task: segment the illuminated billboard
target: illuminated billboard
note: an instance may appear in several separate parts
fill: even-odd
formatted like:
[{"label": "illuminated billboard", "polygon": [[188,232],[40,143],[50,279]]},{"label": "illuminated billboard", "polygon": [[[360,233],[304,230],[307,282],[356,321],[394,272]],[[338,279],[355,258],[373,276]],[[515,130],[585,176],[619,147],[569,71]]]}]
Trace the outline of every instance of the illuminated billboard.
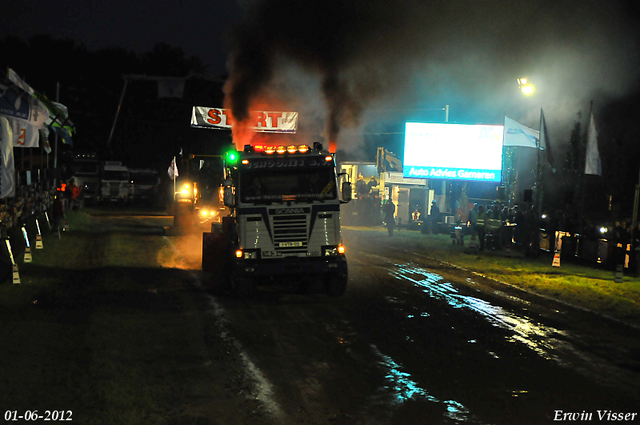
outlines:
[{"label": "illuminated billboard", "polygon": [[503,135],[503,125],[474,125],[419,123],[406,123],[403,169],[403,176],[410,178],[442,179],[493,182],[501,182]]}]

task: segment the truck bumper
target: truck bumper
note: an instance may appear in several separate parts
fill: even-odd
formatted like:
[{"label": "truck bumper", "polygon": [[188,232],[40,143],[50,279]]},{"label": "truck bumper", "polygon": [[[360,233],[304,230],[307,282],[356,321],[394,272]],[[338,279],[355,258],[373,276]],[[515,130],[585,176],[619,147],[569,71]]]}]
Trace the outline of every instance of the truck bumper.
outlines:
[{"label": "truck bumper", "polygon": [[347,269],[347,262],[345,256],[337,256],[335,257],[315,257],[311,258],[289,257],[280,259],[260,260],[238,260],[234,261],[234,269],[237,275],[247,277],[265,277],[289,275],[334,275],[346,277],[348,272]]}]

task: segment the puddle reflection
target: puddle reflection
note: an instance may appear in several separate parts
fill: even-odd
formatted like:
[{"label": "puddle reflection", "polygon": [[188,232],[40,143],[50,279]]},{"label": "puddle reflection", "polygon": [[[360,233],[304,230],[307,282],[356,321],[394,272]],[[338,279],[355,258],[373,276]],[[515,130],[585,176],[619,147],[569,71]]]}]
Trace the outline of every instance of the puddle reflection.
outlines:
[{"label": "puddle reflection", "polygon": [[458,309],[466,308],[479,313],[495,326],[512,331],[513,335],[508,340],[516,341],[524,344],[546,359],[559,360],[556,356],[552,354],[554,348],[551,342],[554,335],[564,335],[564,331],[532,322],[529,318],[517,315],[476,297],[460,294],[453,284],[443,281],[444,277],[412,264],[396,264],[389,274],[398,279],[411,281],[417,286],[421,287],[430,297],[444,301],[452,307]]},{"label": "puddle reflection", "polygon": [[375,345],[371,345],[372,350],[379,359],[379,364],[386,372],[385,378],[388,382],[387,386],[380,389],[387,393],[391,392],[394,399],[392,403],[399,405],[411,399],[416,400],[420,399],[430,402],[443,404],[445,407],[444,417],[457,422],[477,424],[482,424],[479,420],[469,413],[469,411],[465,406],[458,402],[453,400],[447,400],[443,401],[431,395],[411,379],[411,375],[403,370],[402,366],[395,362],[392,358],[381,353]]}]

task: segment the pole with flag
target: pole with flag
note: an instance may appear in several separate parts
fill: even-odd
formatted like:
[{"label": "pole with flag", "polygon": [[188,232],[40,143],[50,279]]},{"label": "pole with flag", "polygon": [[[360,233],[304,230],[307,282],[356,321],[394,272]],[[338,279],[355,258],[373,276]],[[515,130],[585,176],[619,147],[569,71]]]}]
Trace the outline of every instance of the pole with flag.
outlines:
[{"label": "pole with flag", "polygon": [[173,180],[174,192],[174,199],[175,201],[176,185],[176,179],[179,175],[179,174],[176,162],[176,157],[174,156],[168,170],[168,174],[170,179]]}]

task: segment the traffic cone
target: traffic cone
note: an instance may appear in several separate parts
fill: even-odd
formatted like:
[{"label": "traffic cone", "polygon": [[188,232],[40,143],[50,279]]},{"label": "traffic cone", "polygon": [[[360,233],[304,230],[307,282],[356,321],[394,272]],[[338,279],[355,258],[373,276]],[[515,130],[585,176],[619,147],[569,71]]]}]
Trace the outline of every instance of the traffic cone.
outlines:
[{"label": "traffic cone", "polygon": [[32,258],[31,249],[28,245],[25,249],[24,258],[24,262],[26,263],[30,263],[32,262]]},{"label": "traffic cone", "polygon": [[554,255],[553,264],[552,262],[552,267],[560,267],[560,252],[558,251],[556,251]]}]

